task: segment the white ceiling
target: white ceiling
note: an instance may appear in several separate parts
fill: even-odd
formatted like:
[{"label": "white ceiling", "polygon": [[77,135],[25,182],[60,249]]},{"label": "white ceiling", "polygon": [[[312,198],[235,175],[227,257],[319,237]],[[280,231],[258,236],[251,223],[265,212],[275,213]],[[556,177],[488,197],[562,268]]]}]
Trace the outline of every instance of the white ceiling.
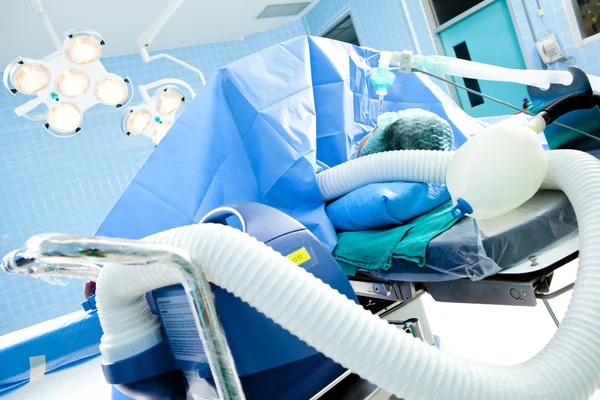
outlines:
[{"label": "white ceiling", "polygon": [[[267,5],[298,2],[310,0],[186,0],[162,29],[152,44],[151,49],[163,49],[242,38],[255,33],[264,31],[298,18],[306,13],[314,3],[297,16],[260,19],[255,19]],[[110,56],[137,53],[137,39],[163,11],[170,0],[43,0],[44,9],[62,40],[65,31],[75,28],[93,29],[101,33],[107,44],[103,50],[103,56]],[[53,47],[40,18],[34,11],[29,0],[2,0],[2,12],[0,12],[0,72],[13,59],[19,56],[34,58],[41,58],[52,51]],[[315,3],[319,0],[311,0]]]}]

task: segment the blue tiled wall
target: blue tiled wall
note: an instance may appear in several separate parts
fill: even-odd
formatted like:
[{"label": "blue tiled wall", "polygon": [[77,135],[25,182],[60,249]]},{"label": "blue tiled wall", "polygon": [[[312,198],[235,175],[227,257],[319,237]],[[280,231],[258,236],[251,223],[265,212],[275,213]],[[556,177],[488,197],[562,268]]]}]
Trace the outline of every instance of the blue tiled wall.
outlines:
[{"label": "blue tiled wall", "polygon": [[[532,20],[533,30],[539,40],[552,33],[557,37],[566,59],[549,65],[549,69],[565,69],[570,65],[576,66],[593,75],[600,75],[600,41],[581,48],[575,48],[573,39],[567,19],[562,0],[541,0],[540,4],[545,14],[541,17],[537,13],[538,8],[535,0],[524,0]],[[542,67],[535,45],[532,32],[525,13],[525,9],[521,0],[511,0],[516,15],[518,32],[525,47],[525,56],[530,58],[531,66],[538,69]]]},{"label": "blue tiled wall", "polygon": [[[310,34],[319,36],[324,33],[349,12],[351,13],[352,17],[361,45],[383,50],[415,50],[415,46],[412,40],[407,21],[407,17],[403,11],[400,0],[320,0],[318,4],[311,9],[305,17]],[[423,54],[436,54],[429,29],[419,0],[406,0],[407,8],[416,33]]]},{"label": "blue tiled wall", "polygon": [[[406,0],[406,5],[409,16],[405,14],[400,0],[321,0],[304,17],[311,35],[319,36],[323,34],[337,22],[350,12],[361,45],[381,50],[411,50],[416,53],[416,47],[411,35],[407,20],[408,17],[412,21],[421,54],[427,55],[436,54],[432,35],[423,9],[419,0]],[[435,81],[444,91],[448,90],[443,82]]]},{"label": "blue tiled wall", "polygon": [[[145,137],[125,137],[120,130],[121,111],[100,105],[85,112],[83,129],[78,136],[68,139],[59,139],[46,134],[40,124],[15,116],[13,109],[28,100],[25,96],[14,96],[0,90],[0,256],[22,245],[31,236],[40,233],[55,232],[92,235],[154,147]],[[18,277],[0,273],[0,335],[77,310],[82,299],[82,282],[74,281],[66,286],[55,286],[27,277]],[[207,78],[221,66],[273,44],[308,32],[303,18],[268,31],[241,40],[172,49],[167,52],[203,70]],[[132,78],[134,84],[143,84],[167,77],[175,77],[185,80],[197,90],[199,86],[198,76],[163,60],[142,64],[139,54],[102,59],[108,71]],[[131,104],[141,101],[137,95]]]}]

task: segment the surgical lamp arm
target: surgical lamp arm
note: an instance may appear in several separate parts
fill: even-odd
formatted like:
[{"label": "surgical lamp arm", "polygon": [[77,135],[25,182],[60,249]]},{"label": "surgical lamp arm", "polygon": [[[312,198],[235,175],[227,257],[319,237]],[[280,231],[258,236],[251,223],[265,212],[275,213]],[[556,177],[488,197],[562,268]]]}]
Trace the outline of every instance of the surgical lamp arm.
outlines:
[{"label": "surgical lamp arm", "polygon": [[177,85],[182,87],[188,91],[192,99],[194,98],[196,94],[192,87],[186,82],[175,78],[169,78],[165,79],[159,80],[146,85],[139,85],[138,89],[143,99],[147,104],[151,103],[150,97],[148,91],[154,88],[164,85],[168,84]]},{"label": "surgical lamp arm", "polygon": [[[425,69],[433,73],[442,74],[474,79],[509,82],[516,83],[538,87],[542,89],[548,89],[551,84],[557,84],[568,85],[572,83],[572,76],[568,71],[548,70],[523,70],[501,67],[449,57],[436,55],[430,56],[413,55],[408,51],[393,52],[392,56],[392,60],[400,64],[400,71],[405,72],[410,72],[410,68]],[[588,77],[593,90],[600,93],[600,78],[589,75]]]},{"label": "surgical lamp arm", "polygon": [[197,74],[204,86],[206,83],[203,73],[198,69],[170,55],[163,53],[151,56],[148,54],[148,49],[160,30],[182,4],[186,0],[171,0],[167,7],[153,24],[142,34],[138,40],[138,44],[140,47],[140,51],[143,61],[147,63],[159,59],[167,59]]},{"label": "surgical lamp arm", "polygon": [[32,115],[28,113],[33,110],[39,106],[39,105],[44,104],[44,99],[40,97],[29,101],[18,107],[14,109],[15,114],[20,117],[24,117],[30,120],[35,121],[40,121],[45,119],[47,115],[47,111],[43,113]]},{"label": "surgical lamp arm", "polygon": [[160,30],[164,25],[171,17],[177,10],[185,0],[170,0],[167,7],[153,24],[142,34],[138,40],[138,45],[141,47],[148,47],[153,41]]},{"label": "surgical lamp arm", "polygon": [[40,15],[45,26],[54,45],[58,51],[62,51],[63,46],[56,32],[42,6],[41,0],[31,0],[31,3],[36,13]]}]

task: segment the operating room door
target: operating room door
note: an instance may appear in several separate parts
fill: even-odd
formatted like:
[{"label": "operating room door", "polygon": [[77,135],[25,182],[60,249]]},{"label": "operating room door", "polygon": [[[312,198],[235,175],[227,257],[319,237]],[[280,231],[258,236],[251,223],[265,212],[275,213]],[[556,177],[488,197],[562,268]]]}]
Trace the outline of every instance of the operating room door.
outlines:
[{"label": "operating room door", "polygon": [[[521,51],[506,0],[488,0],[482,2],[444,24],[440,25],[438,31],[445,54],[449,56],[510,68],[525,69],[526,65]],[[470,79],[454,78],[455,82],[507,102],[518,107],[522,107],[523,98],[527,96],[526,87],[522,85]],[[457,88],[457,92],[461,107],[471,116],[478,117],[505,115],[515,112],[505,106]]]}]

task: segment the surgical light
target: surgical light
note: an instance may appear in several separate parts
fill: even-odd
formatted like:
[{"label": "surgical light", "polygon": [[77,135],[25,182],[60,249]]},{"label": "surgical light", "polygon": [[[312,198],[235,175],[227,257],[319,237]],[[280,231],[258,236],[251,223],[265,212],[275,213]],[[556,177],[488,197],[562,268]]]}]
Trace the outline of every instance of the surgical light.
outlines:
[{"label": "surgical light", "polygon": [[60,73],[56,81],[55,86],[59,93],[65,96],[74,98],[83,95],[89,87],[89,78],[86,73],[79,69],[67,69]]},{"label": "surgical light", "polygon": [[131,115],[127,118],[126,127],[128,132],[132,134],[143,134],[148,128],[152,123],[154,119],[153,115],[151,111],[145,108],[141,108],[135,111],[130,110]]},{"label": "surgical light", "polygon": [[47,67],[40,63],[32,63],[28,64],[22,64],[16,67],[15,71],[11,77],[11,82],[16,90],[24,94],[33,95],[46,88],[50,82],[51,74]]},{"label": "surgical light", "polygon": [[65,45],[64,51],[67,58],[72,62],[76,64],[83,65],[90,64],[100,59],[102,51],[101,42],[89,34],[84,34],[78,36],[74,35]]},{"label": "surgical light", "polygon": [[[124,114],[122,122],[122,126],[123,132],[127,135],[137,135],[142,134],[150,138],[155,145],[158,145],[166,135],[175,122],[177,115],[186,99],[184,92],[191,98],[195,98],[195,93],[189,84],[183,81],[176,79],[165,79],[146,85],[140,85],[139,90],[144,100],[142,104],[129,108]],[[157,88],[151,97],[147,91]]]},{"label": "surgical light", "polygon": [[165,88],[162,92],[158,91],[158,98],[156,104],[156,111],[162,115],[166,115],[174,113],[178,110],[182,103],[183,95],[178,89],[174,88]]},{"label": "surgical light", "polygon": [[67,102],[61,102],[54,106],[50,111],[48,115],[48,123],[55,131],[62,133],[66,133],[74,131],[79,127],[82,121],[82,114],[78,107],[75,104]]},{"label": "surgical light", "polygon": [[154,144],[157,145],[159,144],[161,140],[165,137],[167,133],[173,125],[173,123],[168,121],[163,122],[155,125],[155,126],[151,135],[151,139]]},{"label": "surgical light", "polygon": [[[36,60],[20,57],[9,64],[4,73],[3,80],[5,87],[13,94],[19,93],[38,96],[14,110],[16,114],[34,121],[47,120],[44,126],[49,133],[58,137],[70,137],[80,132],[84,112],[98,103],[119,108],[128,103],[133,95],[129,80],[107,72],[99,59],[104,41],[98,33],[91,31],[79,31],[67,32],[65,40],[62,44],[54,32],[49,30],[58,50],[40,60]],[[42,112],[33,115],[31,111],[44,108]]]},{"label": "surgical light", "polygon": [[127,97],[128,89],[124,79],[116,75],[112,75],[103,78],[98,81],[95,86],[95,96],[97,100],[106,105],[115,106],[123,103]]}]

